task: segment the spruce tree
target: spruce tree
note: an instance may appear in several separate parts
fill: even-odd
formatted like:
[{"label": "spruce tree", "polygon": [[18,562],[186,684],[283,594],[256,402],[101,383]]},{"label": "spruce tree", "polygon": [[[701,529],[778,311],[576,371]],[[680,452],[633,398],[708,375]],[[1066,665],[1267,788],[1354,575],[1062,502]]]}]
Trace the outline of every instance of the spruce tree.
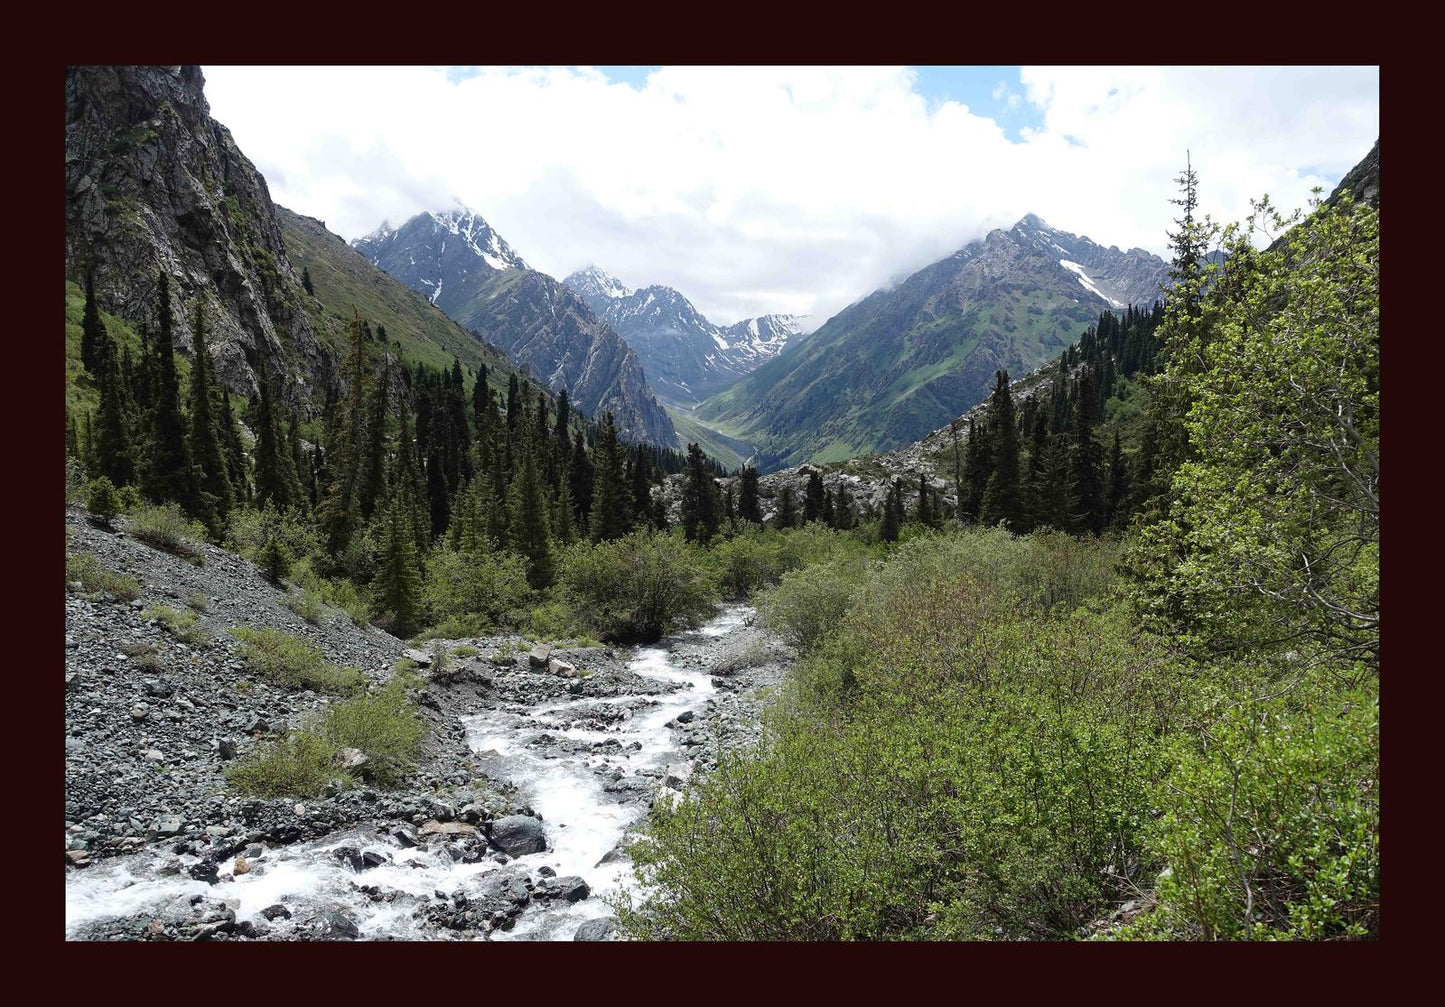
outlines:
[{"label": "spruce tree", "polygon": [[825,489],[823,508],[822,506],[821,520],[830,528],[837,528],[837,519],[833,493],[831,489]]},{"label": "spruce tree", "polygon": [[760,505],[758,487],[759,475],[758,470],[750,465],[746,465],[740,475],[740,488],[738,508],[739,517],[743,520],[761,526],[763,521]]},{"label": "spruce tree", "polygon": [[644,445],[635,445],[633,455],[631,489],[634,524],[641,527],[652,522],[652,501],[650,471],[651,467]]},{"label": "spruce tree", "polygon": [[985,427],[969,418],[964,470],[965,478],[965,492],[960,504],[961,515],[970,521],[977,521],[981,511],[982,499],[993,470],[992,450]]},{"label": "spruce tree", "polygon": [[87,269],[85,281],[85,303],[82,323],[81,358],[84,369],[94,376],[99,376],[103,358],[103,348],[109,338],[100,316],[94,292],[94,271],[91,267]]},{"label": "spruce tree", "polygon": [[1125,505],[1129,495],[1129,472],[1122,453],[1119,431],[1115,430],[1108,468],[1108,484],[1105,519],[1106,524],[1119,527],[1126,523],[1128,513]]},{"label": "spruce tree", "polygon": [[73,413],[66,412],[65,448],[66,456],[80,461],[82,457],[76,423]]},{"label": "spruce tree", "polygon": [[426,462],[426,484],[429,520],[430,537],[434,539],[445,532],[450,520],[450,499],[442,457],[442,445],[433,442]]},{"label": "spruce tree", "polygon": [[112,344],[107,340],[101,347],[99,391],[100,401],[95,443],[99,472],[110,479],[115,486],[122,487],[133,484],[137,479],[131,441],[124,388],[117,355]]},{"label": "spruce tree", "polygon": [[595,471],[592,506],[588,524],[592,541],[607,541],[623,537],[630,531],[630,504],[624,482],[624,464],[613,417],[610,411],[605,414],[598,435],[595,456]]},{"label": "spruce tree", "polygon": [[372,393],[366,430],[367,434],[365,456],[358,488],[358,504],[362,520],[369,520],[386,494],[386,431],[389,403],[390,367],[390,356],[386,353],[383,360],[383,369]]},{"label": "spruce tree", "polygon": [[705,464],[705,457],[699,445],[693,442],[688,447],[687,465],[681,500],[681,521],[687,541],[696,541],[706,545],[717,532],[722,516],[716,483]]},{"label": "spruce tree", "polygon": [[1003,522],[1009,530],[1018,532],[1024,523],[1024,508],[1020,480],[1019,447],[1015,406],[1011,397],[1007,372],[999,369],[996,373],[996,384],[988,405],[987,420],[992,451],[993,468],[980,501],[979,521],[989,527]]},{"label": "spruce tree", "polygon": [[574,511],[579,529],[585,527],[591,511],[594,482],[594,467],[584,446],[582,430],[577,430],[570,456],[570,467],[568,477],[569,486],[574,505]]},{"label": "spruce tree", "polygon": [[553,583],[554,574],[546,500],[542,488],[542,483],[535,456],[535,446],[529,443],[524,446],[519,472],[510,489],[508,534],[510,549],[526,558],[528,584],[537,590],[545,589]]},{"label": "spruce tree", "polygon": [[302,281],[302,285],[305,291],[308,295],[315,296],[314,288],[309,273],[309,269],[303,266]]},{"label": "spruce tree", "polygon": [[936,522],[935,513],[932,503],[930,489],[925,475],[920,472],[917,511],[917,519],[920,524],[926,527],[935,527]]},{"label": "spruce tree", "polygon": [[805,491],[803,510],[803,519],[805,523],[820,520],[823,514],[825,490],[821,476],[817,471],[810,471]]},{"label": "spruce tree", "polygon": [[156,379],[155,402],[148,456],[144,467],[141,488],[144,495],[157,502],[178,502],[188,513],[194,511],[194,487],[192,468],[180,403],[179,381],[175,365],[168,278],[162,272],[158,286],[159,330],[155,346],[154,371]]},{"label": "spruce tree", "polygon": [[1072,530],[1081,533],[1100,533],[1104,526],[1104,495],[1102,450],[1094,435],[1091,413],[1092,386],[1088,371],[1084,370],[1080,379],[1080,390],[1073,417],[1073,443],[1069,466],[1069,505]]},{"label": "spruce tree", "polygon": [[234,495],[229,476],[229,468],[218,427],[218,418],[213,410],[213,365],[204,336],[204,318],[202,306],[198,303],[193,331],[193,362],[191,372],[189,407],[189,445],[191,457],[196,469],[197,492],[192,516],[201,521],[215,538],[219,539],[234,503]]},{"label": "spruce tree", "polygon": [[255,504],[260,508],[269,504],[281,511],[299,503],[293,498],[291,483],[286,477],[279,426],[270,393],[270,382],[263,367],[257,367],[259,397],[256,402],[252,423],[256,438],[254,453]]},{"label": "spruce tree", "polygon": [[798,515],[797,509],[794,501],[792,487],[784,486],[781,492],[778,511],[775,517],[775,526],[779,529],[785,529],[795,527],[797,523]]},{"label": "spruce tree", "polygon": [[229,396],[224,387],[217,384],[215,391],[217,396],[219,430],[225,455],[228,477],[238,502],[249,502],[251,494],[246,465],[246,457],[239,428]]},{"label": "spruce tree", "polygon": [[834,501],[834,515],[833,526],[840,530],[850,530],[856,526],[856,520],[853,510],[853,502],[848,488],[846,479],[840,479],[837,485]]},{"label": "spruce tree", "polygon": [[553,540],[561,547],[575,542],[578,538],[574,515],[574,507],[568,482],[564,479],[559,481],[555,495],[551,523]]},{"label": "spruce tree", "polygon": [[404,487],[394,494],[388,510],[381,567],[376,579],[376,596],[380,608],[391,617],[391,630],[396,636],[408,637],[420,628],[423,606],[423,592],[415,534],[412,526],[413,506]]}]

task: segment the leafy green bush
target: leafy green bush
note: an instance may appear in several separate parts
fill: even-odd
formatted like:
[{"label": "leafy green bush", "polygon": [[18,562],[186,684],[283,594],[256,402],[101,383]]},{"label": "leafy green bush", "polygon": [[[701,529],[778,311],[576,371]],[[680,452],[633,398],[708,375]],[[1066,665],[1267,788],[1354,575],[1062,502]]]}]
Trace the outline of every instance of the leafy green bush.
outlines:
[{"label": "leafy green bush", "polygon": [[1379,917],[1379,714],[1377,697],[1355,692],[1292,711],[1282,699],[1259,704],[1232,702],[1197,733],[1180,734],[1171,745],[1174,767],[1156,796],[1165,813],[1146,830],[1149,847],[1169,865],[1157,883],[1158,906],[1118,936],[1208,939],[1312,939],[1377,937]]},{"label": "leafy green bush", "polygon": [[86,500],[86,508],[96,520],[108,527],[113,519],[121,510],[121,502],[116,488],[109,478],[101,476],[90,481],[87,491]]},{"label": "leafy green bush", "polygon": [[144,501],[138,488],[133,485],[128,485],[121,488],[118,493],[119,502],[122,513],[130,514],[143,505]]},{"label": "leafy green bush", "polygon": [[337,749],[354,748],[362,752],[368,759],[357,771],[364,780],[383,786],[392,786],[400,782],[410,770],[426,729],[406,692],[410,680],[398,676],[376,693],[357,697],[335,705],[326,712],[319,725],[319,733]]},{"label": "leafy green bush", "polygon": [[169,606],[155,605],[142,612],[142,618],[148,620],[155,619],[170,634],[183,642],[193,645],[198,645],[211,639],[208,633],[197,625],[198,619],[197,613],[189,609],[179,610]]},{"label": "leafy green bush", "polygon": [[206,535],[205,528],[197,522],[190,521],[178,505],[172,503],[161,506],[147,504],[138,508],[128,516],[126,528],[133,537],[154,547],[197,563],[201,563],[201,555],[198,543],[204,540]]},{"label": "leafy green bush", "polygon": [[229,519],[228,538],[235,551],[256,563],[263,547],[272,536],[297,560],[320,553],[320,543],[314,528],[302,515],[294,511],[278,511],[269,504],[261,510],[251,507],[240,507],[233,510]]},{"label": "leafy green bush", "polygon": [[271,683],[289,689],[309,689],[320,692],[344,694],[354,692],[364,684],[364,676],[357,669],[337,666],[325,661],[319,648],[310,642],[267,628],[238,627],[231,630],[231,635],[240,641],[240,656],[249,668]]},{"label": "leafy green bush", "polygon": [[779,585],[760,594],[756,603],[761,623],[776,632],[791,645],[805,651],[814,647],[835,632],[850,607],[868,570],[861,559],[846,556],[834,561],[821,563],[784,574]]},{"label": "leafy green bush", "polygon": [[620,900],[620,921],[636,937],[691,939],[1067,938],[1124,896],[1146,855],[1140,828],[1151,816],[1153,791],[1166,769],[1159,746],[1178,705],[1179,677],[1162,652],[1113,611],[1043,612],[954,563],[927,561],[940,542],[902,546],[886,567],[864,580],[836,635],[823,633],[767,720],[764,749],[727,758],[674,808],[660,803],[633,854],[644,888],[639,901]]},{"label": "leafy green bush", "polygon": [[469,645],[462,645],[455,648],[451,651],[452,655],[463,660],[476,656],[479,652],[477,647]]},{"label": "leafy green bush", "polygon": [[141,592],[140,585],[136,578],[113,571],[103,566],[92,553],[68,553],[66,564],[66,583],[80,582],[82,593],[97,599],[107,594],[120,601],[132,601],[139,597]]},{"label": "leafy green bush", "polygon": [[426,560],[425,590],[429,608],[435,622],[466,629],[457,636],[482,635],[499,626],[515,626],[525,619],[533,598],[533,593],[526,579],[526,561],[513,553],[480,554],[438,546]]},{"label": "leafy green bush", "polygon": [[308,797],[319,793],[329,780],[341,774],[334,767],[336,748],[324,737],[311,731],[300,731],[284,735],[266,745],[252,756],[226,769],[225,775],[230,786],[243,795],[265,798],[284,797]]},{"label": "leafy green bush", "polygon": [[604,641],[654,641],[682,626],[695,626],[711,611],[715,594],[697,550],[687,545],[678,536],[638,531],[621,539],[594,544],[576,543],[563,554],[560,578],[563,596],[581,622],[593,628]]},{"label": "leafy green bush", "polygon": [[303,588],[300,592],[292,591],[283,596],[281,600],[283,604],[309,623],[316,625],[320,623],[324,611],[324,607],[320,596],[317,592]]},{"label": "leafy green bush", "polygon": [[205,595],[201,593],[192,593],[186,597],[186,603],[189,608],[197,612],[208,612],[211,606],[211,600]]}]

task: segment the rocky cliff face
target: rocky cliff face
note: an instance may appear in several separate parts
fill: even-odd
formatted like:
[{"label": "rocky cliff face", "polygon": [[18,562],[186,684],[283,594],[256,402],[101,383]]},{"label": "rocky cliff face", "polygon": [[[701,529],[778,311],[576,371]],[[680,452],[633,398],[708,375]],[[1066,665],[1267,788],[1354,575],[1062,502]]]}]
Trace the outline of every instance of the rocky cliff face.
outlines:
[{"label": "rocky cliff face", "polygon": [[221,379],[232,391],[251,392],[256,386],[254,367],[263,355],[274,378],[284,371],[302,379],[281,384],[294,401],[334,380],[333,362],[303,304],[304,292],[288,258],[266,182],[235,144],[228,129],[211,119],[199,67],[68,67],[66,73],[66,278],[82,282],[88,265],[94,264],[98,299],[104,309],[155,330],[158,323],[157,284],[162,271],[169,279],[176,348],[188,355],[197,304],[203,306],[209,343]]},{"label": "rocky cliff face", "polygon": [[547,275],[531,270],[516,252],[475,212],[459,206],[447,211],[422,213],[395,228],[388,225],[352,244],[379,268],[416,290],[466,328],[505,351],[511,359],[556,392],[565,388],[574,407],[595,418],[610,409],[626,439],[674,448],[678,439],[670,419],[654,397],[637,354],[570,289]]},{"label": "rocky cliff face", "polygon": [[780,352],[787,341],[801,330],[797,316],[771,315],[747,319],[723,329],[703,316],[682,293],[668,286],[655,285],[633,291],[596,266],[571,274],[563,282],[583,299],[596,316],[611,326],[637,353],[655,390],[666,400],[687,407],[740,378]]},{"label": "rocky cliff face", "polygon": [[624,439],[666,447],[677,447],[677,435],[670,418],[655,398],[636,354],[610,327],[599,321],[575,293],[551,277],[538,272],[514,270],[492,276],[463,307],[460,321],[503,349],[513,361],[553,390],[567,389],[571,403],[586,414],[598,418],[610,410]]}]

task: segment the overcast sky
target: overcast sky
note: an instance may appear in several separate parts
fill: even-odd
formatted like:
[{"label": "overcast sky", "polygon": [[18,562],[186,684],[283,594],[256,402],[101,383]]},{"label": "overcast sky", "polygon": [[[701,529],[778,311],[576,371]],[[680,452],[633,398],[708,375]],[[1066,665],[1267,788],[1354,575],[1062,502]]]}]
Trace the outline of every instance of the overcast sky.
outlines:
[{"label": "overcast sky", "polygon": [[808,314],[810,328],[869,292],[1033,211],[1055,227],[1108,244],[1163,252],[1186,148],[1198,173],[1202,209],[1225,221],[1244,217],[1251,197],[1268,193],[1279,206],[1302,206],[1316,184],[1328,191],[1369,150],[1379,131],[1379,68],[1123,68],[1119,67],[823,68],[254,68],[210,66],[204,70],[212,112],[266,177],[274,201],[325,222],[347,240],[459,199],[482,215],[532,266],[557,277],[594,263],[634,288],[657,282],[675,287],[719,325],[766,312]]}]

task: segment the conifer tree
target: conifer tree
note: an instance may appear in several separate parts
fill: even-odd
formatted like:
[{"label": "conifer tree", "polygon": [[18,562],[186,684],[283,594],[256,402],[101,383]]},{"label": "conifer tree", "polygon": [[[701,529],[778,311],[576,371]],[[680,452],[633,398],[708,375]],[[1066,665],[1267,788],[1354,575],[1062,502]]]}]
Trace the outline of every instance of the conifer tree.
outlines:
[{"label": "conifer tree", "polygon": [[546,501],[542,489],[542,483],[535,456],[535,445],[528,443],[523,447],[520,469],[510,488],[508,533],[510,549],[526,558],[528,583],[535,589],[541,590],[552,585],[554,575]]},{"label": "conifer tree", "polygon": [[926,475],[920,473],[917,512],[917,521],[925,527],[935,527],[935,513],[932,503],[930,489],[928,485]]},{"label": "conifer tree", "polygon": [[1102,450],[1094,435],[1091,413],[1092,385],[1087,369],[1080,377],[1080,390],[1073,417],[1073,444],[1069,466],[1069,502],[1072,530],[1081,533],[1100,533],[1104,528],[1104,495]]},{"label": "conifer tree", "polygon": [[300,502],[293,499],[291,482],[286,475],[279,428],[270,393],[270,382],[263,367],[257,367],[259,397],[256,403],[255,415],[252,421],[256,436],[254,455],[255,483],[255,503],[260,508],[269,504],[281,511]]},{"label": "conifer tree", "polygon": [[762,526],[763,520],[760,505],[758,489],[759,474],[757,469],[750,465],[743,467],[740,477],[740,489],[738,509],[740,519]]},{"label": "conifer tree", "polygon": [[815,471],[811,471],[808,476],[803,507],[803,519],[805,523],[819,520],[822,516],[825,492],[821,475]]},{"label": "conifer tree", "polygon": [[99,377],[103,359],[103,349],[108,340],[108,334],[100,317],[94,291],[94,271],[93,266],[87,269],[85,283],[85,303],[82,323],[81,356],[83,367],[94,376]]},{"label": "conifer tree", "polygon": [[594,458],[595,471],[592,506],[588,524],[592,541],[607,541],[623,537],[630,531],[630,505],[624,481],[624,464],[619,446],[615,424],[611,413],[607,412],[599,430]]},{"label": "conifer tree", "polygon": [[478,371],[471,398],[473,417],[473,425],[479,437],[486,425],[492,404],[492,398],[487,383],[488,369],[485,364],[478,364]]},{"label": "conifer tree", "polygon": [[387,453],[385,436],[389,405],[390,365],[390,354],[384,354],[382,372],[372,393],[368,418],[365,458],[358,488],[358,505],[362,520],[369,521],[386,492],[385,482]]},{"label": "conifer tree", "polygon": [[561,547],[575,542],[578,538],[574,516],[574,507],[568,482],[564,479],[559,481],[552,510],[551,528],[553,540]]},{"label": "conifer tree", "polygon": [[81,458],[87,474],[92,476],[99,471],[98,455],[96,449],[93,421],[93,411],[87,411],[85,415],[83,434],[80,442]]},{"label": "conifer tree", "polygon": [[792,487],[784,486],[781,491],[778,511],[775,517],[775,526],[779,529],[785,529],[795,527],[797,523],[798,515],[797,509],[794,501]]},{"label": "conifer tree", "polygon": [[856,526],[856,521],[853,509],[853,502],[845,479],[839,479],[834,500],[834,517],[833,526],[840,530],[850,530]]},{"label": "conifer tree", "polygon": [[570,456],[569,485],[574,504],[574,511],[579,529],[585,527],[591,511],[594,483],[594,466],[584,446],[582,430],[577,430]]},{"label": "conifer tree", "polygon": [[1126,502],[1129,494],[1129,477],[1128,468],[1123,458],[1119,432],[1115,429],[1108,469],[1108,484],[1105,513],[1105,525],[1122,526],[1127,518]]},{"label": "conifer tree", "polygon": [[193,331],[193,362],[191,372],[189,407],[189,444],[191,457],[196,469],[197,492],[192,516],[203,522],[213,537],[220,537],[234,502],[234,495],[229,476],[229,468],[218,427],[218,418],[213,410],[213,365],[204,336],[204,317],[202,305],[198,303]]},{"label": "conifer tree", "polygon": [[141,485],[144,495],[158,502],[176,501],[188,512],[194,511],[194,486],[191,462],[180,405],[179,381],[175,366],[168,278],[162,272],[158,287],[159,330],[155,346],[155,405],[148,456]]},{"label": "conifer tree", "polygon": [[693,442],[688,447],[688,455],[686,473],[681,499],[681,521],[687,541],[696,541],[706,545],[717,532],[722,516],[716,483],[705,464],[705,457],[699,445]]},{"label": "conifer tree", "polygon": [[346,400],[339,404],[332,447],[327,452],[331,479],[318,518],[324,532],[328,553],[333,557],[341,556],[360,520],[357,502],[357,486],[364,444],[366,380],[368,371],[367,346],[369,331],[355,310],[349,327],[350,347],[346,368],[349,384]]},{"label": "conifer tree", "polygon": [[821,514],[821,520],[830,528],[837,528],[837,517],[833,493],[831,489],[825,489],[824,496],[824,501]]},{"label": "conifer tree", "polygon": [[100,402],[95,444],[99,471],[118,487],[130,485],[136,481],[135,464],[131,441],[124,388],[117,355],[112,344],[108,340],[101,345],[99,390]]},{"label": "conifer tree", "polygon": [[304,289],[308,295],[315,296],[314,288],[309,273],[309,269],[304,266],[301,280]]},{"label": "conifer tree", "polygon": [[431,446],[426,465],[426,484],[428,507],[430,538],[434,539],[445,532],[450,520],[450,502],[442,456],[442,446],[434,442]]},{"label": "conifer tree", "polygon": [[376,596],[380,609],[391,616],[391,631],[398,636],[408,637],[420,627],[423,605],[423,592],[415,534],[412,525],[413,510],[406,487],[402,487],[392,498],[388,511],[381,567],[376,579]]},{"label": "conifer tree", "polygon": [[217,384],[215,388],[219,429],[226,461],[228,478],[238,502],[249,502],[251,494],[246,465],[246,458],[238,424],[231,404],[230,397],[223,386]]},{"label": "conifer tree", "polygon": [[993,470],[992,452],[986,429],[970,417],[965,455],[965,493],[960,505],[961,515],[971,521],[977,521],[981,512],[982,499]]},{"label": "conifer tree", "polygon": [[1015,405],[1011,397],[1007,372],[999,369],[996,373],[996,385],[989,402],[987,417],[993,460],[993,468],[980,502],[979,520],[982,525],[993,526],[1001,522],[1014,532],[1022,529],[1024,509],[1020,484],[1019,448]]},{"label": "conifer tree", "polygon": [[66,457],[82,461],[82,457],[74,414],[67,412],[65,438],[65,447]]},{"label": "conifer tree", "polygon": [[723,497],[723,506],[722,515],[725,521],[731,526],[737,518],[734,488],[732,485],[728,485]]}]

